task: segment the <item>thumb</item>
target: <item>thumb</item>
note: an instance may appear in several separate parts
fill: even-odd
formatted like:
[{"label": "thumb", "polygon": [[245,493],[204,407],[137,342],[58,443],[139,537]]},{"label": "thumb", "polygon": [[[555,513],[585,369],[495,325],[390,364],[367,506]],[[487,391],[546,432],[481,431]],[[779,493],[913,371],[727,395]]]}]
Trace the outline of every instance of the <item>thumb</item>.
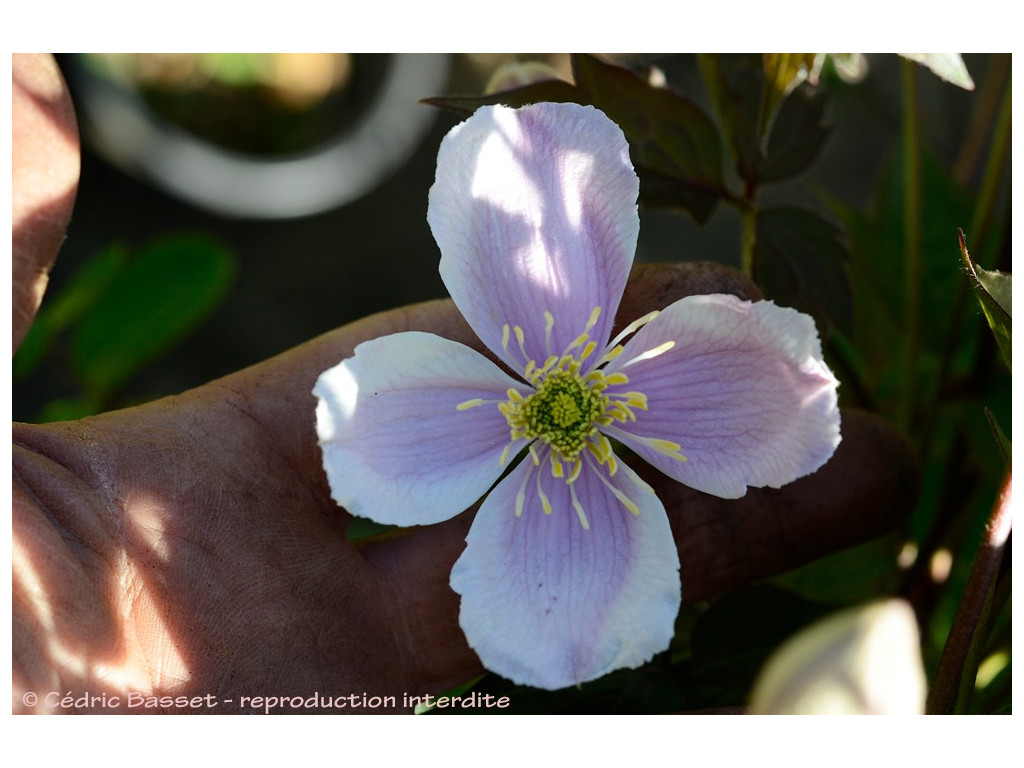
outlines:
[{"label": "thumb", "polygon": [[17,349],[32,323],[46,287],[49,272],[64,237],[77,190],[80,168],[79,140],[76,119],[67,89],[54,59],[47,54],[14,54],[12,60],[12,247],[13,273],[13,350]]}]

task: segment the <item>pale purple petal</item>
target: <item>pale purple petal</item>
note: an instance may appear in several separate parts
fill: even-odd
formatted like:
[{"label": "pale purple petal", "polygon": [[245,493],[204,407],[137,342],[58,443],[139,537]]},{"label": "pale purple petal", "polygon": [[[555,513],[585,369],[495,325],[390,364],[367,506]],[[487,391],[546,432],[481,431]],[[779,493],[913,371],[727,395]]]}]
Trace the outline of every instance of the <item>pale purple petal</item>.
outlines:
[{"label": "pale purple petal", "polygon": [[[354,356],[322,374],[312,392],[318,397],[317,430],[333,498],[350,512],[386,524],[411,525],[435,523],[458,514],[478,500],[502,473],[501,453],[509,441],[509,425],[495,403],[505,400],[508,388],[528,390],[475,351],[461,344],[426,333],[408,332],[383,337],[358,345]],[[491,402],[457,411],[458,405],[479,398]],[[510,447],[512,458],[526,441],[518,441]]]},{"label": "pale purple petal", "polygon": [[[594,679],[616,669],[638,667],[669,646],[680,602],[679,559],[664,509],[652,491],[624,463],[609,481],[638,508],[635,516],[597,476],[604,468],[587,465],[573,487],[590,529],[584,529],[565,481],[552,477],[547,462],[536,468],[528,456],[483,502],[467,538],[467,547],[452,571],[451,586],[462,596],[460,622],[468,641],[486,667],[518,683],[552,690]],[[538,490],[538,479],[553,511],[546,515]],[[523,491],[522,515],[516,516],[516,496]]]},{"label": "pale purple petal", "polygon": [[[634,336],[606,370],[624,372],[631,381],[608,391],[639,391],[648,398],[648,411],[635,410],[637,421],[605,430],[671,477],[691,487],[725,498],[743,497],[747,487],[780,487],[819,468],[831,457],[840,440],[837,381],[822,360],[820,342],[811,317],[766,301],[750,303],[725,295],[687,297],[669,307]],[[668,456],[637,436],[667,440],[679,444],[685,463]]]},{"label": "pale purple petal", "polygon": [[[620,129],[595,107],[543,103],[515,110],[499,106],[482,108],[446,136],[439,151],[436,179],[429,196],[428,221],[442,253],[440,273],[455,303],[484,343],[519,371],[525,362],[513,337],[508,355],[502,349],[503,326],[523,328],[526,349],[531,358],[542,362],[550,353],[559,354],[584,330],[595,307],[602,307],[600,316],[590,335],[600,346],[606,342],[633,259],[639,227],[637,204],[639,182],[629,161],[628,146]],[[545,310],[555,318],[550,345],[546,343]]]}]

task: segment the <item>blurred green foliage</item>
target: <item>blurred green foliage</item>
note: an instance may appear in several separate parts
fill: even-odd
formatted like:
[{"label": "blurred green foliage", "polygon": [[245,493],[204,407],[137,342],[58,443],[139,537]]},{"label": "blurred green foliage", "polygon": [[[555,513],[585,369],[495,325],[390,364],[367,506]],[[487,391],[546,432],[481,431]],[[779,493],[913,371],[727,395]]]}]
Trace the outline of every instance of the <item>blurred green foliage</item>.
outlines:
[{"label": "blurred green foliage", "polygon": [[170,235],[148,244],[133,254],[122,244],[111,245],[86,261],[58,294],[47,300],[13,360],[14,379],[27,381],[47,362],[69,373],[75,393],[50,401],[36,417],[41,422],[80,418],[114,407],[120,390],[147,365],[168,352],[194,330],[222,303],[232,282],[236,264],[224,245],[206,235]]}]

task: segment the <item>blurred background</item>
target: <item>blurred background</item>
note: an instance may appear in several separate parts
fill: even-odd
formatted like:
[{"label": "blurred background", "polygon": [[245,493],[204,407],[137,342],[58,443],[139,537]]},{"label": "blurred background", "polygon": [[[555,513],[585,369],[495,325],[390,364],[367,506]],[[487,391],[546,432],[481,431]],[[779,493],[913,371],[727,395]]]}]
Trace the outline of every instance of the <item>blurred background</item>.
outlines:
[{"label": "blurred background", "polygon": [[[259,361],[371,312],[447,295],[437,273],[439,253],[424,218],[439,141],[460,117],[416,101],[429,96],[482,93],[495,71],[510,61],[542,61],[570,80],[568,54],[162,54],[59,56],[79,117],[83,151],[81,184],[66,243],[59,255],[38,326],[15,366],[14,416],[25,421],[68,418],[176,393]],[[898,57],[878,55],[863,60],[864,68],[842,77],[827,67],[832,134],[803,183],[763,193],[820,209],[822,194],[860,209],[867,206],[899,142],[901,107]],[[735,210],[722,205],[706,226],[675,210],[642,210],[638,261],[712,260],[738,265],[740,228]],[[928,149],[950,165],[957,157],[975,94],[923,75],[919,79],[924,115],[942,115],[926,124]],[[711,110],[694,55],[655,54],[606,57],[657,79]],[[986,71],[990,57],[966,55],[965,62],[975,76]],[[108,348],[128,345],[119,362]],[[88,305],[102,297],[102,313]]]}]

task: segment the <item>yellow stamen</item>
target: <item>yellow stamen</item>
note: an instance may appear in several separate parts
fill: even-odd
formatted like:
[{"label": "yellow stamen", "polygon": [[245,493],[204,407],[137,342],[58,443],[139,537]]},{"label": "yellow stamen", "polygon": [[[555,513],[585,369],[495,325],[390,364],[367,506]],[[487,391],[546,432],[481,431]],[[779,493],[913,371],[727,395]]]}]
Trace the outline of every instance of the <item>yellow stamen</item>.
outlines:
[{"label": "yellow stamen", "polygon": [[552,508],[549,500],[547,496],[544,492],[541,486],[541,473],[538,473],[536,483],[536,489],[545,514],[548,515],[552,514]]},{"label": "yellow stamen", "polygon": [[675,341],[671,340],[663,343],[632,358],[626,362],[621,364],[621,367],[624,368],[655,357],[671,350],[675,345]]},{"label": "yellow stamen", "polygon": [[569,485],[570,496],[572,504],[577,513],[579,521],[584,530],[589,530],[589,524],[582,505],[579,501],[573,485]]}]

